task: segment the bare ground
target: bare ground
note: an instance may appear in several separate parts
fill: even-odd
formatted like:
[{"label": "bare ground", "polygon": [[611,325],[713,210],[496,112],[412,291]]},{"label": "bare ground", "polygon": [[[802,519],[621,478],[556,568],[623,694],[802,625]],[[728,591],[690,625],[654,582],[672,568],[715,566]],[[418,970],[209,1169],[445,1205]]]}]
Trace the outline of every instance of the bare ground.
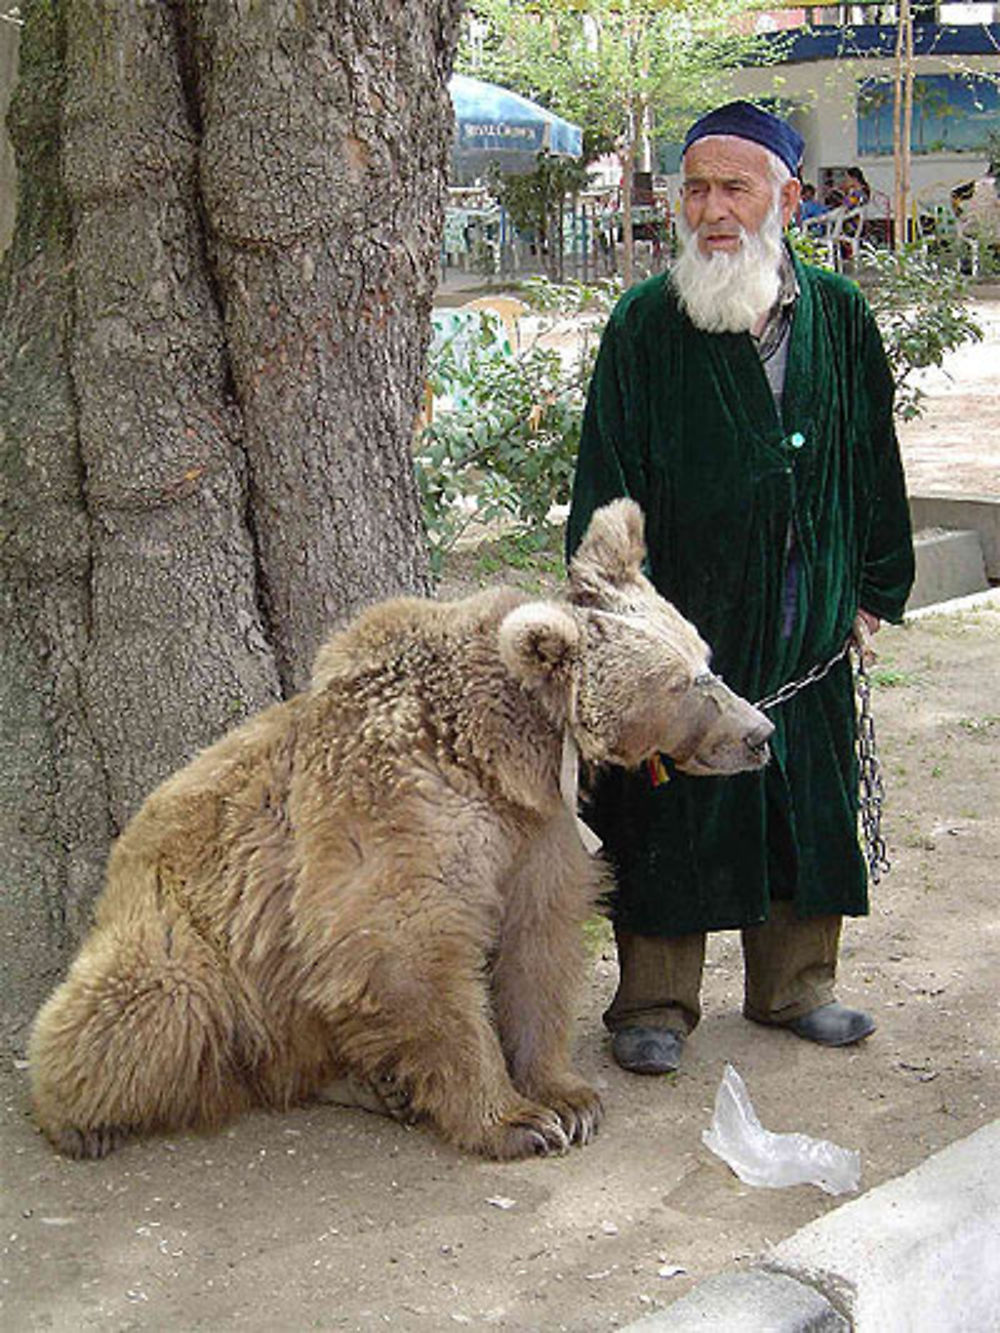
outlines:
[{"label": "bare ground", "polygon": [[[997,691],[1000,611],[991,609],[928,618],[882,632],[875,709],[888,790],[886,822],[893,871],[875,891],[872,916],[846,924],[840,997],[875,1012],[879,1031],[861,1047],[829,1051],[747,1023],[739,1015],[741,972],[736,935],[712,937],[705,989],[706,1013],[676,1078],[646,1079],[625,1075],[610,1059],[599,1017],[615,986],[613,951],[599,928],[578,1022],[578,1065],[603,1091],[608,1116],[596,1143],[562,1158],[503,1165],[462,1157],[422,1129],[407,1130],[362,1112],[312,1106],[286,1115],[252,1114],[211,1139],[187,1136],[134,1143],[102,1163],[76,1164],[55,1155],[30,1124],[22,1061],[2,1069],[2,1321],[11,1330],[381,1329],[436,1330],[456,1325],[524,1331],[613,1329],[672,1301],[708,1274],[749,1264],[770,1246],[841,1202],[808,1185],[772,1191],[745,1186],[700,1143],[726,1060],[740,1070],[766,1127],[801,1131],[861,1150],[863,1189],[895,1176],[992,1119],[1000,1102],[1000,1026],[997,1009],[1000,698]],[[942,489],[964,469],[960,490],[997,494],[996,415],[995,371],[959,413],[971,457],[916,451],[938,427],[932,414],[904,442],[912,487]],[[958,405],[945,385],[931,407],[954,440]]]},{"label": "bare ground", "polygon": [[919,381],[927,396],[926,410],[920,418],[903,426],[900,432],[909,489],[911,493],[1000,497],[1000,292],[987,299],[981,297],[972,303],[972,311],[984,334],[981,342],[969,344],[948,356],[942,368],[922,372]]}]

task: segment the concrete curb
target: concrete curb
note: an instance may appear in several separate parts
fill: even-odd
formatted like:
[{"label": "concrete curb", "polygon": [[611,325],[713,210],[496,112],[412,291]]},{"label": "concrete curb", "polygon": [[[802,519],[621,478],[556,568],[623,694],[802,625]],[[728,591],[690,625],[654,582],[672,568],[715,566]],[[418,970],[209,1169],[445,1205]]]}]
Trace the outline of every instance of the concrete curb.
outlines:
[{"label": "concrete curb", "polygon": [[981,548],[987,577],[1000,580],[1000,497],[985,495],[945,495],[932,493],[920,495],[910,494],[909,503],[915,535],[926,529],[971,530],[977,533]]},{"label": "concrete curb", "polygon": [[1000,1329],[1000,1123],[1000,1119],[944,1149],[906,1174],[877,1187],[810,1224],[778,1246],[753,1270],[710,1277],[669,1307],[627,1326],[626,1333],[833,1333],[995,1333]]},{"label": "concrete curb", "polygon": [[904,621],[909,621],[935,615],[940,615],[995,608],[1000,610],[1000,587],[987,590],[929,605],[905,612]]}]

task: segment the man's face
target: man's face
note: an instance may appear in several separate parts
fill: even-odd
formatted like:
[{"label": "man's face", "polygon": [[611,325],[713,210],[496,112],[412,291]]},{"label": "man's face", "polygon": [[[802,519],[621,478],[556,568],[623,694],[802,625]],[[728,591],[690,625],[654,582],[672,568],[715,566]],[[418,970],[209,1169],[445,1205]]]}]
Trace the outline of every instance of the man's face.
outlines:
[{"label": "man's face", "polygon": [[[734,253],[740,249],[740,228],[755,235],[767,216],[775,197],[775,188],[767,150],[755,143],[734,137],[710,136],[693,143],[684,156],[683,210],[686,222],[696,236],[699,251],[707,258],[717,252]],[[800,187],[797,181],[789,180],[780,189],[782,224],[787,224],[798,201]]]}]

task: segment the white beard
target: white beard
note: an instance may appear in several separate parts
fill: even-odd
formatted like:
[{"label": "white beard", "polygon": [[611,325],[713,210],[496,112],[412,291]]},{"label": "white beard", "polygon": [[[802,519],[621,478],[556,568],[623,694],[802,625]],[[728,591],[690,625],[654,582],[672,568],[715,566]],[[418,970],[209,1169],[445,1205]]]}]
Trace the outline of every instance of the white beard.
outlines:
[{"label": "white beard", "polygon": [[780,289],[780,268],[782,252],[782,225],[780,201],[776,201],[755,235],[741,228],[739,249],[735,252],[718,252],[705,256],[699,248],[696,235],[679,212],[676,223],[682,251],[672,269],[672,278],[682,308],[697,327],[711,333],[749,331],[774,305]]}]

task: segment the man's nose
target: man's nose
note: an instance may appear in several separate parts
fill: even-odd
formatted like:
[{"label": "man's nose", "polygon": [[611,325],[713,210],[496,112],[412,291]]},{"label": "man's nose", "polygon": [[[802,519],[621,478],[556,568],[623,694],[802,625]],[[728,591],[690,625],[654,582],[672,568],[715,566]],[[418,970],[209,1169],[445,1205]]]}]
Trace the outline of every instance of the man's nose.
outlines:
[{"label": "man's nose", "polygon": [[708,191],[705,204],[704,221],[717,222],[726,219],[730,214],[729,201],[724,191],[712,186]]}]

